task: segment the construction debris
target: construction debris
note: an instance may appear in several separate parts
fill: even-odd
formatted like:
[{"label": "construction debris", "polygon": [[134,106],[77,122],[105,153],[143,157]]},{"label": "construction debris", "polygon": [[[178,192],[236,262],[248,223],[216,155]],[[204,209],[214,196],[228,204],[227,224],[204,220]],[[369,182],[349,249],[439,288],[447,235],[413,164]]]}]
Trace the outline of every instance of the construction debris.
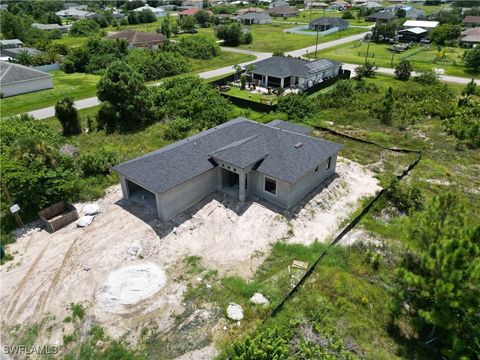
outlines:
[{"label": "construction debris", "polygon": [[309,269],[308,268],[308,263],[303,261],[294,260],[292,266],[294,268],[305,270]]},{"label": "construction debris", "polygon": [[256,293],[250,298],[250,302],[254,303],[255,304],[267,304],[269,303],[268,299],[262,294],[260,293]]},{"label": "construction debris", "polygon": [[77,227],[81,227],[82,228],[87,226],[91,224],[94,218],[94,216],[88,216],[88,215],[80,218],[77,222]]},{"label": "construction debris", "polygon": [[83,211],[85,215],[94,215],[99,213],[100,212],[100,208],[98,205],[94,204],[88,204],[83,207]]},{"label": "construction debris", "polygon": [[233,320],[238,321],[243,319],[243,310],[241,306],[235,303],[230,303],[227,308],[227,317]]}]

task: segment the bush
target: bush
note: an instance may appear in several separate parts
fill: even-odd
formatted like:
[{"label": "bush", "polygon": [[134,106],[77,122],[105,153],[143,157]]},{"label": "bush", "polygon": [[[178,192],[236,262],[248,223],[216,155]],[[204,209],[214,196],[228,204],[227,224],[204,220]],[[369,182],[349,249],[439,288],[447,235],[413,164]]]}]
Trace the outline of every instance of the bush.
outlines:
[{"label": "bush", "polygon": [[78,112],[74,105],[73,99],[69,97],[65,97],[57,102],[55,106],[55,115],[62,125],[63,131],[63,135],[67,136],[79,134],[82,132],[79,119]]},{"label": "bush", "polygon": [[431,85],[438,84],[439,82],[439,75],[433,70],[423,70],[416,72],[419,74],[413,80],[417,82],[424,85]]},{"label": "bush", "polygon": [[178,44],[178,48],[181,54],[185,56],[197,59],[209,59],[216,56],[220,55],[221,50],[218,44],[214,40],[207,36],[201,34],[194,36],[181,38]]},{"label": "bush", "polygon": [[241,25],[238,23],[232,23],[227,25],[219,25],[216,29],[216,35],[218,39],[224,40],[224,45],[231,46],[237,46],[241,44],[249,44],[253,41],[253,37],[250,31],[243,32]]},{"label": "bush", "polygon": [[97,22],[96,22],[92,20],[78,20],[73,23],[70,29],[70,35],[75,36],[87,36],[94,35],[98,33],[100,29],[100,27]]},{"label": "bush", "polygon": [[109,173],[111,168],[118,163],[118,158],[115,152],[113,151],[102,148],[93,152],[85,154],[81,154],[79,158],[79,165],[82,172],[85,177],[95,176],[100,175],[105,175]]},{"label": "bush", "polygon": [[186,119],[182,118],[177,118],[170,122],[169,122],[164,134],[164,138],[167,140],[179,140],[185,138],[193,127],[190,121]]},{"label": "bush", "polygon": [[189,64],[186,58],[185,58],[180,54],[176,52],[164,51],[154,51],[143,49],[133,49],[129,51],[126,61],[130,65],[141,74],[146,81],[154,80],[187,72]]},{"label": "bush", "polygon": [[423,203],[423,197],[418,187],[414,185],[409,186],[402,183],[394,176],[390,181],[386,190],[386,196],[392,203],[396,208],[403,212],[407,212],[411,210],[417,210],[421,208]]},{"label": "bush", "polygon": [[480,70],[480,47],[478,47],[473,49],[467,50],[465,51],[462,58],[465,64],[465,66],[471,69],[475,72],[479,72]]},{"label": "bush", "polygon": [[366,63],[355,68],[356,76],[357,79],[361,79],[365,77],[373,77],[377,68],[374,63],[369,62],[367,61]]},{"label": "bush", "polygon": [[303,94],[289,94],[284,96],[279,97],[277,107],[278,111],[285,113],[288,116],[289,120],[301,120],[306,118],[313,114],[313,103],[310,98]]},{"label": "bush", "polygon": [[62,67],[64,72],[67,73],[74,73],[75,71],[75,65],[73,61],[69,59],[66,59],[63,63]]},{"label": "bush", "polygon": [[410,79],[411,73],[413,70],[412,63],[408,60],[402,60],[397,66],[395,69],[395,75],[399,80],[406,81]]}]

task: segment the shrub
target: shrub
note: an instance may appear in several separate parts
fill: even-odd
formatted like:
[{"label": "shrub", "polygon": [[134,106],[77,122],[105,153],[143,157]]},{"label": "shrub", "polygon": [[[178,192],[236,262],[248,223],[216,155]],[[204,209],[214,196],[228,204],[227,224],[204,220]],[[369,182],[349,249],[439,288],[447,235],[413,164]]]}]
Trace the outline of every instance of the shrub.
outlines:
[{"label": "shrub", "polygon": [[73,23],[70,29],[70,35],[75,36],[88,36],[97,34],[99,32],[100,28],[99,24],[95,21],[91,20],[78,20]]},{"label": "shrub", "polygon": [[63,62],[63,66],[62,67],[65,73],[74,73],[75,71],[75,65],[73,61],[69,59],[67,59]]},{"label": "shrub", "polygon": [[243,32],[241,25],[238,23],[232,23],[227,25],[219,25],[216,29],[216,35],[218,39],[224,40],[224,45],[231,46],[237,46],[241,44],[249,44],[253,41],[253,37],[250,31],[246,31],[248,32]]},{"label": "shrub", "polygon": [[102,148],[93,152],[80,155],[79,160],[79,165],[84,176],[87,177],[101,175],[105,175],[109,173],[111,168],[118,163],[118,159],[116,153],[113,151]]},{"label": "shrub", "polygon": [[478,47],[473,49],[467,50],[465,51],[462,58],[465,64],[465,66],[471,69],[475,72],[479,72],[480,70],[480,47]]},{"label": "shrub", "polygon": [[374,63],[367,61],[366,63],[355,68],[356,76],[357,79],[361,79],[365,77],[373,77],[377,68]]},{"label": "shrub", "polygon": [[313,112],[313,104],[310,98],[303,94],[287,94],[289,95],[282,96],[278,99],[278,103],[277,107],[278,111],[282,112],[287,114],[288,118],[292,120],[301,120],[306,118],[310,116]]},{"label": "shrub", "polygon": [[423,201],[423,197],[420,190],[417,186],[413,185],[408,186],[402,183],[394,176],[390,181],[387,188],[386,193],[387,198],[391,201],[393,205],[399,209],[400,211],[407,212],[412,209],[413,210],[417,210],[421,208]]},{"label": "shrub", "polygon": [[399,80],[406,81],[410,79],[411,73],[413,69],[411,62],[407,60],[402,60],[397,66],[395,69],[395,75]]},{"label": "shrub", "polygon": [[165,140],[179,140],[185,138],[193,127],[190,121],[184,118],[177,118],[169,122],[165,131],[164,136]]},{"label": "shrub", "polygon": [[422,71],[418,71],[418,75],[414,78],[414,81],[424,85],[433,85],[439,83],[439,75],[433,70],[420,70]]},{"label": "shrub", "polygon": [[77,109],[74,106],[73,99],[69,97],[65,97],[57,102],[55,106],[55,115],[62,125],[63,131],[63,135],[67,136],[79,134],[82,132],[81,128]]},{"label": "shrub", "polygon": [[209,59],[216,56],[220,55],[220,48],[218,44],[214,40],[207,36],[201,35],[189,37],[182,37],[178,43],[178,48],[181,54],[185,56],[197,59]]}]

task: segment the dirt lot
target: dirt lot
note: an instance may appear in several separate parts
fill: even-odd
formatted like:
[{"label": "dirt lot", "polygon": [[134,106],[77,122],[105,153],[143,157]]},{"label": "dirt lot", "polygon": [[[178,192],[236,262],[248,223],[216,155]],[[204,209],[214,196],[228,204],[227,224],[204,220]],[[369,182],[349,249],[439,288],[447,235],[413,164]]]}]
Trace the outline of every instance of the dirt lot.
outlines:
[{"label": "dirt lot", "polygon": [[[280,211],[268,204],[251,198],[243,204],[228,196],[216,193],[206,198],[196,206],[168,223],[161,223],[148,209],[122,200],[120,186],[109,187],[105,197],[96,202],[102,209],[90,226],[81,229],[72,224],[52,235],[39,228],[37,222],[19,231],[17,241],[9,247],[15,259],[0,268],[1,286],[0,309],[3,332],[12,325],[38,322],[51,314],[59,324],[68,315],[67,306],[71,303],[83,303],[87,308],[87,316],[103,326],[111,336],[118,338],[127,335],[135,342],[135,335],[145,322],[155,319],[159,330],[168,330],[173,324],[173,315],[183,313],[182,296],[187,286],[177,279],[185,256],[194,255],[200,256],[205,267],[218,270],[220,276],[234,274],[249,278],[268,254],[271,243],[281,240],[309,244],[315,240],[328,241],[338,230],[339,225],[355,208],[360,198],[374,194],[379,188],[373,173],[356,163],[340,158],[337,168],[337,175],[322,187],[316,189],[297,207],[287,212]],[[61,345],[64,328],[59,325],[37,342]],[[140,256],[131,253],[133,247],[141,247]],[[75,204],[81,215],[84,204]]]}]

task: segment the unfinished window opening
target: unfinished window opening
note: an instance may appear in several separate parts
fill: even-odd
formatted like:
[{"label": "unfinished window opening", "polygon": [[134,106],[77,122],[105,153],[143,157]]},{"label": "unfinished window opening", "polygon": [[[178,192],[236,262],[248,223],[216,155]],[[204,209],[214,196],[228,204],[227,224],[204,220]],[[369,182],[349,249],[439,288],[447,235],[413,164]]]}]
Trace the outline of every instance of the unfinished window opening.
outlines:
[{"label": "unfinished window opening", "polygon": [[266,177],[265,176],[264,186],[264,190],[269,193],[275,195],[276,195],[277,185],[277,181],[273,179]]},{"label": "unfinished window opening", "polygon": [[319,168],[319,166],[317,165],[314,171],[317,172]]},{"label": "unfinished window opening", "polygon": [[333,158],[329,157],[327,161],[326,170],[329,170],[331,166],[331,159]]}]

